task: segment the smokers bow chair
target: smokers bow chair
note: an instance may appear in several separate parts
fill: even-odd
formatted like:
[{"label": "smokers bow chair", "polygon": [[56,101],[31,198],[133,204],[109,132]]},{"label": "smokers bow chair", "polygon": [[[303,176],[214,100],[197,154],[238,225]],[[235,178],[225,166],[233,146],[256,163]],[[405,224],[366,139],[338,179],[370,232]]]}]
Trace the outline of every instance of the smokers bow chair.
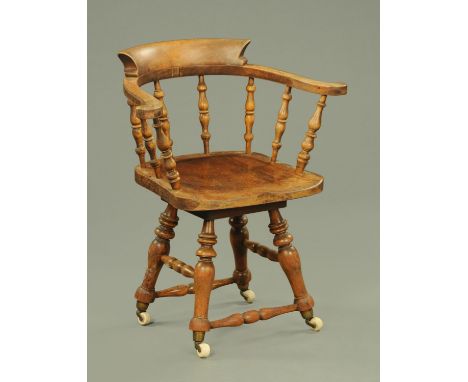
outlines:
[{"label": "smokers bow chair", "polygon": [[[313,314],[314,301],[307,291],[303,279],[298,252],[292,245],[293,236],[287,231],[288,226],[279,209],[285,207],[288,200],[309,196],[321,192],[323,185],[323,177],[312,172],[305,171],[321,120],[327,96],[344,95],[347,91],[346,84],[320,82],[268,67],[248,64],[243,54],[250,41],[234,39],[195,39],[150,43],[123,50],[118,55],[124,66],[124,91],[130,107],[130,120],[139,162],[135,169],[135,181],[159,196],[168,205],[159,218],[160,225],[155,231],[156,237],[149,247],[147,269],[142,283],[136,292],[138,323],[146,326],[152,319],[147,311],[149,304],[158,298],[194,294],[194,313],[189,325],[198,356],[204,358],[210,354],[210,346],[204,342],[205,333],[212,329],[253,323],[297,310],[313,330],[318,331],[323,327],[322,320]],[[256,294],[249,288],[251,273],[247,265],[247,250],[280,264],[288,279],[294,295],[293,303],[289,305],[251,310],[216,320],[208,320],[208,310],[211,291],[225,285],[236,284],[247,303],[253,303]],[[247,77],[245,112],[245,149],[241,151],[215,152],[210,150],[209,113],[205,75],[231,75]],[[184,76],[198,76],[198,104],[203,154],[173,156],[168,113],[160,80]],[[252,151],[255,102],[256,78],[275,82],[285,85],[274,131],[271,157]],[[277,161],[283,134],[285,130],[292,87],[319,95],[319,99],[306,131],[295,167]],[[199,248],[196,252],[198,263],[193,267],[170,255],[170,240],[175,237],[174,229],[178,222],[178,210],[186,211],[203,219],[203,226],[198,238]],[[215,279],[213,259],[217,254],[213,246],[218,242],[215,232],[215,219],[229,218],[231,243],[236,267],[231,278]],[[270,219],[269,230],[274,235],[273,242],[276,251],[249,239],[246,214],[267,211]],[[161,269],[164,265],[186,277],[194,279],[192,284],[175,286],[164,290],[155,290],[155,284]],[[154,94],[149,94],[139,87],[150,82],[154,82]],[[153,123],[155,139],[150,126],[149,120]],[[157,155],[157,148],[160,152],[160,160]]]}]

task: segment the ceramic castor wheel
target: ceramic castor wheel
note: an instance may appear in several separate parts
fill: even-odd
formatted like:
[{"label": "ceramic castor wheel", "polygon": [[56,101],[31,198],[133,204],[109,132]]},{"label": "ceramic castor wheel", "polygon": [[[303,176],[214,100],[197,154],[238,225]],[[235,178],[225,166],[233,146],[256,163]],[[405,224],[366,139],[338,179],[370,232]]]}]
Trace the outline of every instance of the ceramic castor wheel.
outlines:
[{"label": "ceramic castor wheel", "polygon": [[244,291],[241,291],[240,294],[242,295],[246,302],[251,303],[255,300],[255,294],[252,290],[248,289]]},{"label": "ceramic castor wheel", "polygon": [[149,313],[147,312],[141,312],[137,313],[137,318],[138,322],[141,326],[145,326],[151,323],[151,317]]},{"label": "ceramic castor wheel", "polygon": [[203,342],[203,343],[198,344],[196,351],[199,358],[207,358],[210,354],[210,348],[209,344]]},{"label": "ceramic castor wheel", "polygon": [[323,321],[318,317],[314,317],[308,321],[307,322],[308,325],[312,327],[313,330],[317,332],[321,330],[323,326]]}]

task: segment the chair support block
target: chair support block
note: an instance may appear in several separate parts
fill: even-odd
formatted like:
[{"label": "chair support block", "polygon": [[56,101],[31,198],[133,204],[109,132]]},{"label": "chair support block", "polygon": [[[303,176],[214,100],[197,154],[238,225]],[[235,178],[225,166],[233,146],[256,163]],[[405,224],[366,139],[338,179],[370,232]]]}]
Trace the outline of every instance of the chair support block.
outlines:
[{"label": "chair support block", "polygon": [[220,219],[228,217],[234,217],[257,212],[267,211],[271,209],[279,208],[283,208],[287,206],[287,201],[282,201],[280,202],[270,203],[234,208],[222,209],[218,210],[200,211],[186,211],[205,220],[211,220]]}]

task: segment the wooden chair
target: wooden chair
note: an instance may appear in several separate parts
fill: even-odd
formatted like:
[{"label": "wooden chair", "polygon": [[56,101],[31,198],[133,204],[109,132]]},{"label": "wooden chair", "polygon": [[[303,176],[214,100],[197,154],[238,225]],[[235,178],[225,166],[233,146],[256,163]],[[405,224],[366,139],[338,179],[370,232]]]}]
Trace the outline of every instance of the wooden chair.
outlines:
[{"label": "wooden chair", "polygon": [[[323,326],[322,320],[313,314],[314,301],[304,284],[298,252],[292,245],[293,236],[287,231],[288,225],[280,212],[288,200],[312,195],[322,191],[323,177],[312,172],[305,171],[321,120],[327,96],[347,94],[347,86],[342,83],[329,83],[313,80],[268,67],[248,64],[243,54],[250,40],[226,39],[192,39],[145,44],[121,51],[118,55],[124,66],[125,75],[123,87],[130,107],[130,120],[139,162],[135,169],[135,179],[137,183],[160,196],[168,205],[159,218],[160,225],[155,231],[156,237],[149,247],[147,269],[142,283],[136,292],[138,322],[145,326],[151,321],[147,308],[157,298],[195,294],[194,313],[189,325],[197,353],[201,358],[209,356],[210,348],[204,341],[205,333],[211,329],[252,323],[295,311],[299,311],[307,324],[317,331]],[[248,304],[254,302],[255,294],[249,287],[251,273],[247,265],[247,250],[280,264],[290,283],[295,298],[292,304],[237,313],[218,320],[208,320],[208,309],[211,290],[235,283]],[[231,75],[247,77],[245,112],[245,149],[241,151],[215,152],[210,151],[209,108],[205,75]],[[167,109],[160,80],[183,76],[198,76],[198,103],[203,153],[174,157]],[[256,89],[255,78],[273,81],[284,85],[280,108],[274,129],[271,157],[252,151],[255,104],[254,95]],[[283,134],[285,130],[292,87],[320,96],[304,137],[295,167],[277,161]],[[198,238],[199,248],[196,252],[198,263],[193,267],[170,255],[170,240],[174,238],[174,229],[178,222],[178,210],[184,210],[203,219],[203,226]],[[231,243],[234,253],[235,269],[231,278],[215,279],[215,270],[212,260],[217,254],[213,246],[218,242],[215,232],[215,219],[229,218]],[[269,227],[276,250],[250,240],[245,214],[268,211],[270,222]],[[194,281],[190,284],[176,286],[162,290],[155,290],[155,284],[163,265]],[[140,86],[154,81],[154,94],[147,94]],[[149,120],[153,122],[155,139],[150,126]],[[160,160],[157,155],[156,146],[160,152]]]}]

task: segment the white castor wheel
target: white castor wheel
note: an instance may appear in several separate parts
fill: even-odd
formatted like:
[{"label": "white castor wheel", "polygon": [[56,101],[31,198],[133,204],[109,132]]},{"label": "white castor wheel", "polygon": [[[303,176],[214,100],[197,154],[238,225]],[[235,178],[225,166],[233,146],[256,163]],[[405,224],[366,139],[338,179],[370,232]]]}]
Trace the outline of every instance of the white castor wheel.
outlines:
[{"label": "white castor wheel", "polygon": [[137,318],[138,322],[141,326],[145,326],[151,323],[151,317],[149,313],[147,312],[141,312],[137,313]]},{"label": "white castor wheel", "polygon": [[244,291],[241,291],[240,293],[247,303],[253,303],[253,302],[255,299],[255,294],[252,290],[248,289]]},{"label": "white castor wheel", "polygon": [[210,354],[210,348],[209,344],[203,342],[203,343],[198,344],[198,349],[196,349],[196,350],[198,357],[203,358],[207,358]]},{"label": "white castor wheel", "polygon": [[313,330],[317,332],[321,330],[323,327],[323,322],[321,318],[317,317],[314,317],[307,322],[307,323]]}]

